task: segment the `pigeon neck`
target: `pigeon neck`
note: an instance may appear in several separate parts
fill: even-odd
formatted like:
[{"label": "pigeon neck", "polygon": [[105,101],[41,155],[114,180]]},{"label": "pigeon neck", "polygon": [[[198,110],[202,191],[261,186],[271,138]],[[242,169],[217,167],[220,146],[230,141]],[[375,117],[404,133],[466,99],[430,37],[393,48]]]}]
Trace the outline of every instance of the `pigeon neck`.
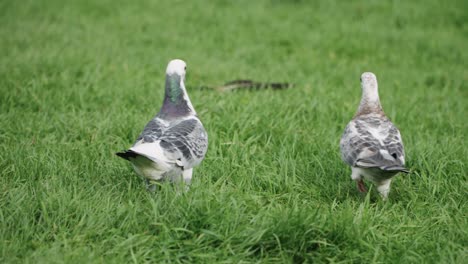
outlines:
[{"label": "pigeon neck", "polygon": [[383,112],[380,102],[377,85],[370,85],[368,86],[363,86],[362,88],[362,92],[363,90],[361,101],[356,115],[360,115],[372,113],[379,113]]},{"label": "pigeon neck", "polygon": [[165,96],[161,110],[159,113],[159,117],[166,119],[170,119],[174,118],[187,116],[192,115],[197,115],[186,92],[183,78],[180,75],[174,74],[171,75],[166,75]]}]

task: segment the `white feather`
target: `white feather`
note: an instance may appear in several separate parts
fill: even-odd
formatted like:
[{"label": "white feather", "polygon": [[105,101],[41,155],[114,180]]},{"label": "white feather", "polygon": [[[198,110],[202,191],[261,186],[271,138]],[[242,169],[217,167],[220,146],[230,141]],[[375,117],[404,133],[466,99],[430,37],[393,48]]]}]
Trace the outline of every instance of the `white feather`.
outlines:
[{"label": "white feather", "polygon": [[164,177],[166,173],[176,170],[175,161],[170,160],[165,154],[159,143],[161,141],[157,141],[150,143],[145,143],[141,140],[135,144],[130,150],[136,153],[142,155],[135,158],[131,158],[130,160],[136,172],[140,175],[146,178],[153,180],[160,180]]},{"label": "white feather", "polygon": [[386,137],[387,136],[382,134],[385,134],[381,132],[383,132],[382,129],[378,128],[374,128],[369,126],[366,126],[366,129],[374,138],[378,140],[381,145],[384,145],[384,141],[383,141]]},{"label": "white feather", "polygon": [[171,162],[165,156],[164,150],[162,149],[160,145],[160,141],[158,140],[151,143],[145,143],[141,140],[138,142],[132,147],[129,149],[143,156],[147,157],[147,158],[156,162]]}]

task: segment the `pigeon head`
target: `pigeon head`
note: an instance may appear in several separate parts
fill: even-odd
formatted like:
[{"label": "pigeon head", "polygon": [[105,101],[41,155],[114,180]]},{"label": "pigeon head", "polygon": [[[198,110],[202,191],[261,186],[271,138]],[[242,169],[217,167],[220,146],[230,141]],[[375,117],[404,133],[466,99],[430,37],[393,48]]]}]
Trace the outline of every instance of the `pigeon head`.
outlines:
[{"label": "pigeon head", "polygon": [[184,96],[186,92],[184,83],[185,79],[186,69],[186,63],[180,59],[176,59],[170,61],[167,67],[166,72],[166,97],[169,97],[170,100],[175,103],[184,99]]},{"label": "pigeon head", "polygon": [[364,90],[373,89],[377,89],[378,85],[377,84],[377,79],[375,75],[371,72],[364,72],[361,76],[360,80],[361,82],[361,86]]},{"label": "pigeon head", "polygon": [[360,82],[361,80],[362,95],[361,102],[358,110],[358,114],[365,114],[373,112],[381,112],[382,110],[379,97],[378,90],[378,85],[376,75],[370,72],[365,72],[361,75]]},{"label": "pigeon head", "polygon": [[183,80],[184,79],[186,72],[186,64],[183,60],[177,59],[173,60],[171,60],[168,65],[166,70],[166,74],[170,76],[175,75],[181,76]]},{"label": "pigeon head", "polygon": [[184,82],[186,73],[186,63],[178,58],[174,60],[170,61],[167,67],[166,72],[165,97],[162,108],[159,114],[160,118],[172,118],[190,115],[192,114],[195,115],[196,113],[193,107],[187,94]]}]

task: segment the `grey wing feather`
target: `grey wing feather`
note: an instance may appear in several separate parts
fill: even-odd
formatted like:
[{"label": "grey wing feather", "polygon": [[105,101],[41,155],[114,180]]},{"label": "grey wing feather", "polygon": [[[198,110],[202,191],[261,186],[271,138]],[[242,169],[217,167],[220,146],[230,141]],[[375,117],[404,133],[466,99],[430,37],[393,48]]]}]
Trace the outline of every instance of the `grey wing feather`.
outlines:
[{"label": "grey wing feather", "polygon": [[201,122],[197,119],[189,119],[180,122],[164,131],[164,132],[160,138],[160,146],[169,153],[172,153],[175,158],[181,160],[185,167],[191,167],[202,160],[207,150],[208,141],[207,134]]},{"label": "grey wing feather", "polygon": [[340,143],[340,147],[342,160],[346,162],[347,164],[352,166],[357,158],[357,154],[359,154],[354,150],[356,149],[358,145],[357,138],[352,135],[351,127],[352,123],[349,123],[346,127],[341,139]]},{"label": "grey wing feather", "polygon": [[387,151],[393,156],[396,158],[398,158],[402,159],[403,164],[405,155],[403,143],[401,137],[401,135],[399,131],[394,125],[394,124],[389,121],[388,120],[389,126],[389,131],[388,136],[383,140]]},{"label": "grey wing feather", "polygon": [[349,123],[345,130],[341,140],[340,145],[343,160],[351,166],[364,167],[377,167],[382,169],[397,168],[404,168],[404,150],[400,134],[398,130],[387,118],[367,116],[363,118],[357,118]]},{"label": "grey wing feather", "polygon": [[166,127],[160,120],[159,122],[159,118],[155,117],[147,124],[142,132],[139,136],[136,141],[137,142],[143,139],[144,141],[145,142],[150,143],[155,141],[159,139],[161,136]]}]

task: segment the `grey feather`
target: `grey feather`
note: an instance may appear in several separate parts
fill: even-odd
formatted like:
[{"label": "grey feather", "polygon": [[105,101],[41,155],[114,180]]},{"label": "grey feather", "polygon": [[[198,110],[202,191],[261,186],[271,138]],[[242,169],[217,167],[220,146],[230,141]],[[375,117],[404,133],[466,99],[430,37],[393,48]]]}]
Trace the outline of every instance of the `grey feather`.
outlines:
[{"label": "grey feather", "polygon": [[351,166],[367,168],[379,168],[382,170],[387,170],[384,168],[395,168],[397,167],[404,168],[404,159],[405,155],[400,133],[390,120],[384,116],[379,114],[359,115],[348,124],[342,137],[340,144],[342,159]]},{"label": "grey feather", "polygon": [[187,119],[167,129],[160,137],[161,142],[160,144],[162,148],[171,153],[178,153],[189,163],[196,159],[202,159],[206,153],[208,140],[207,138],[207,134],[200,121],[196,119]]},{"label": "grey feather", "polygon": [[136,141],[137,142],[143,139],[145,140],[143,141],[149,143],[153,142],[159,138],[162,134],[166,127],[160,120],[159,118],[155,117],[147,124],[142,132],[139,136]]}]

